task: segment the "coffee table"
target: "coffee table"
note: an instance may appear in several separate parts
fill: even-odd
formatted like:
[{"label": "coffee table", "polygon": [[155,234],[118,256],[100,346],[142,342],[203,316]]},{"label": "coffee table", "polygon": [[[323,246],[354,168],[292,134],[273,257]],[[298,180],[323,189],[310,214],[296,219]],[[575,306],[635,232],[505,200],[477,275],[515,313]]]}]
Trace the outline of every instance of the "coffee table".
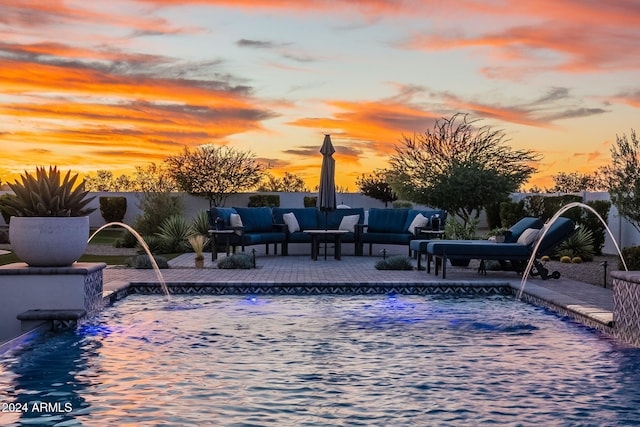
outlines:
[{"label": "coffee table", "polygon": [[316,261],[318,256],[319,242],[319,237],[324,236],[324,259],[327,260],[327,237],[333,236],[335,245],[334,256],[335,260],[341,260],[341,242],[342,236],[348,232],[347,230],[330,229],[326,230],[322,229],[314,229],[310,230],[303,230],[311,236],[311,256],[312,260]]}]

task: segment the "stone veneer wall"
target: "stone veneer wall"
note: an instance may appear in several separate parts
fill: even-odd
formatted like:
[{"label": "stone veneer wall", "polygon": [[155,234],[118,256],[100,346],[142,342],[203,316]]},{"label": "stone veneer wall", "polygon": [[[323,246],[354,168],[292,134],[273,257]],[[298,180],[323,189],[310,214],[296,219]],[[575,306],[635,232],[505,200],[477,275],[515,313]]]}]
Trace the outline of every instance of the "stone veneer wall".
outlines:
[{"label": "stone veneer wall", "polygon": [[613,280],[614,312],[613,316],[615,328],[615,337],[633,346],[640,347],[640,272],[636,271],[629,272],[623,271],[615,271],[611,273]]}]

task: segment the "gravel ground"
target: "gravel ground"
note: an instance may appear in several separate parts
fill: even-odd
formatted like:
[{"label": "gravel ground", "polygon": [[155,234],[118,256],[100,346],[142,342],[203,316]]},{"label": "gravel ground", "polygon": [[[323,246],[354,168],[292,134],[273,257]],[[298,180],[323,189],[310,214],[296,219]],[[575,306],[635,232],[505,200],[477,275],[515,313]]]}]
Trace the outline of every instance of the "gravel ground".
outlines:
[{"label": "gravel ground", "polygon": [[604,263],[606,260],[607,266],[607,288],[611,288],[612,280],[608,273],[614,270],[619,270],[618,265],[619,257],[612,255],[596,256],[592,262],[584,262],[580,264],[562,263],[558,261],[550,261],[546,263],[545,267],[552,271],[559,271],[562,277],[568,278],[599,286],[603,286],[604,276]]}]

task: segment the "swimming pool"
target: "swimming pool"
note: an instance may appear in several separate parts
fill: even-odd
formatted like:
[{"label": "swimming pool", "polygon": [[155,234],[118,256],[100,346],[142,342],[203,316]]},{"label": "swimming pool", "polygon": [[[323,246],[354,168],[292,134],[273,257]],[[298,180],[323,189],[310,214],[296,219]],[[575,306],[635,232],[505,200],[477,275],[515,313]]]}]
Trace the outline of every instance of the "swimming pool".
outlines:
[{"label": "swimming pool", "polygon": [[254,298],[231,296],[173,296],[173,306],[167,307],[163,298],[151,296],[131,296],[105,311],[97,321],[78,332],[49,336],[3,355],[0,361],[0,402],[14,405],[0,414],[0,425],[38,422],[65,425],[134,425],[315,426],[338,425],[360,426],[445,425],[635,425],[640,423],[640,349],[625,348],[598,332],[508,297],[367,296],[281,296]]}]

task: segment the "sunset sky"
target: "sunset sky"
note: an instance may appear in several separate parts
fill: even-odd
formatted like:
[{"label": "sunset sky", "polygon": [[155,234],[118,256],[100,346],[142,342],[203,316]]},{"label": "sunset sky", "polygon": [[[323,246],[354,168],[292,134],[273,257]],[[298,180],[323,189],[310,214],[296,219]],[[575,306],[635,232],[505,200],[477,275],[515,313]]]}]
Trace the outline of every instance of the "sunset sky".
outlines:
[{"label": "sunset sky", "polygon": [[55,1],[0,0],[0,181],[5,182],[24,170],[52,164],[84,174],[105,168],[118,175],[150,162],[161,163],[166,156],[203,144],[227,145],[254,152],[277,176],[287,171],[300,175],[311,189],[317,185],[323,135],[330,133],[334,144],[338,185],[356,191],[355,177],[385,166],[402,136],[425,132],[439,118],[462,112],[507,134],[511,147],[533,149],[544,156],[530,185],[551,186],[551,176],[560,172],[589,172],[610,161],[610,148],[617,136],[640,128],[640,0],[350,0],[165,0]]}]

